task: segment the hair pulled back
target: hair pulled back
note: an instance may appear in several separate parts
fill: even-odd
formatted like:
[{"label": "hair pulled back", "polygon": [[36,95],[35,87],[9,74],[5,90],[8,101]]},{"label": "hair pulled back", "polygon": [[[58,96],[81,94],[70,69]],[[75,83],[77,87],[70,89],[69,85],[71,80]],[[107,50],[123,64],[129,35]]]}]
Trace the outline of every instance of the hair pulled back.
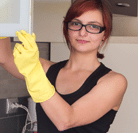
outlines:
[{"label": "hair pulled back", "polygon": [[[68,11],[64,19],[63,24],[63,33],[66,40],[66,42],[69,48],[70,42],[68,34],[67,22],[71,21],[72,20],[77,17],[81,16],[84,13],[91,10],[97,10],[101,11],[103,17],[103,21],[105,28],[105,36],[103,41],[100,47],[101,48],[106,47],[108,41],[112,31],[112,14],[111,10],[110,5],[106,0],[76,0],[71,6]],[[104,55],[99,53],[98,51],[97,56],[97,57],[101,59],[104,58]]]}]

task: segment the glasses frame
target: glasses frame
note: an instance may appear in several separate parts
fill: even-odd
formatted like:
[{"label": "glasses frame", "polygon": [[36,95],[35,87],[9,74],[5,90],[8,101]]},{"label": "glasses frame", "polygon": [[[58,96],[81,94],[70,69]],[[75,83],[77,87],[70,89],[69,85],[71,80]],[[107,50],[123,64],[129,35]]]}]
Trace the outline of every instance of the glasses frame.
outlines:
[{"label": "glasses frame", "polygon": [[87,24],[85,25],[81,23],[77,22],[80,24],[81,24],[81,28],[77,30],[70,29],[69,27],[69,23],[74,21],[70,21],[68,22],[67,23],[67,28],[73,31],[79,31],[83,28],[82,27],[85,27],[85,30],[89,33],[95,34],[99,34],[103,32],[105,29],[105,27],[98,26],[100,29],[101,30],[97,33],[89,32],[86,27],[88,25],[93,25],[91,24]]}]

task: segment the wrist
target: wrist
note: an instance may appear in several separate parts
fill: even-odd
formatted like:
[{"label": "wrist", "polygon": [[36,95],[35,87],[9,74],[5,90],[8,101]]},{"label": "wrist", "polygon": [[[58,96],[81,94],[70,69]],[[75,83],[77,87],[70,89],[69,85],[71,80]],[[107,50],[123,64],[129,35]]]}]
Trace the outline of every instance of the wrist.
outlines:
[{"label": "wrist", "polygon": [[55,93],[55,89],[53,85],[50,82],[46,76],[46,75],[40,62],[41,61],[39,61],[36,66],[31,73],[28,74],[25,78],[26,83],[28,91],[30,94],[34,102],[39,103],[46,101],[52,97]]}]

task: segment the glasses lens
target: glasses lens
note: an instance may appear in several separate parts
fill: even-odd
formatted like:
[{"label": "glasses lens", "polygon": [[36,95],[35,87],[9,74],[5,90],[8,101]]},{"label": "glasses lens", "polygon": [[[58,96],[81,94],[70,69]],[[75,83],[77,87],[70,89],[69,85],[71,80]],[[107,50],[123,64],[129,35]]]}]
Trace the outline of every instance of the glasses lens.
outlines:
[{"label": "glasses lens", "polygon": [[99,33],[100,31],[100,26],[89,24],[91,25],[87,25],[86,27],[87,31],[91,32],[92,33]]},{"label": "glasses lens", "polygon": [[80,30],[80,29],[82,25],[80,23],[71,21],[71,22],[68,23],[68,28],[72,30]]}]

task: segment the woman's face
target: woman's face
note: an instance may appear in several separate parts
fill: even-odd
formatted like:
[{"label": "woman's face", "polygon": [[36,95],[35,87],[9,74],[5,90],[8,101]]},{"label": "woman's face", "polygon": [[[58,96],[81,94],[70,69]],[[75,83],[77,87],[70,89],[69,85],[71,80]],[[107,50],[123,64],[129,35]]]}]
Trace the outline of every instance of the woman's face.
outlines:
[{"label": "woman's face", "polygon": [[[104,32],[105,34],[104,30],[102,33],[97,34],[93,34],[86,31],[85,27],[81,27],[83,28],[79,31],[76,31],[68,30],[69,38],[70,40],[71,50],[76,50],[82,52],[86,52],[84,53],[89,52],[95,51],[97,52],[102,40],[104,39]],[[79,17],[73,19],[72,21],[74,22],[78,22],[85,25],[88,24],[93,24],[99,26],[104,27],[103,19],[102,14],[99,10],[92,10],[84,13]]]}]

